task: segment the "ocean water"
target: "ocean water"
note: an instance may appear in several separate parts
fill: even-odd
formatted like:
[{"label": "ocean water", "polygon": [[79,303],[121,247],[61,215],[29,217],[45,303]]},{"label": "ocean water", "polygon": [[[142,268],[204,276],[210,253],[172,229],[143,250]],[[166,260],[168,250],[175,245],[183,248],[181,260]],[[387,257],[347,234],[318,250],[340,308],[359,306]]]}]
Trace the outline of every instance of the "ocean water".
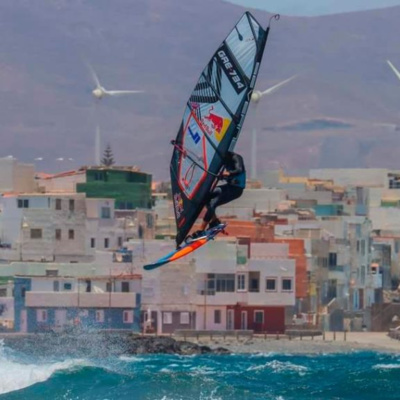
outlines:
[{"label": "ocean water", "polygon": [[177,356],[165,355],[124,356],[95,359],[54,359],[47,357],[33,357],[19,353],[0,344],[0,400],[42,399],[63,400],[123,400],[127,399],[154,400],[219,400],[272,399],[276,400],[303,399],[400,399],[398,384],[400,380],[400,356],[373,352],[356,352],[344,354],[309,355],[269,354],[244,355],[240,354],[228,355]]}]

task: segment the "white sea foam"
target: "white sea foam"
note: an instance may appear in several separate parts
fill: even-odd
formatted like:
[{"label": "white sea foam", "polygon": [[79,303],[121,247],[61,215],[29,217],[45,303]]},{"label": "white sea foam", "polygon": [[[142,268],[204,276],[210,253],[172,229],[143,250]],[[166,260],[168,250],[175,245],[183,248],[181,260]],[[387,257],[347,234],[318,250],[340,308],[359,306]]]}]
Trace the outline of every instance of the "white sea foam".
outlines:
[{"label": "white sea foam", "polygon": [[135,356],[125,356],[123,355],[119,357],[119,360],[127,362],[145,362],[146,360],[147,359]]},{"label": "white sea foam", "polygon": [[400,368],[400,364],[378,364],[373,366],[373,369],[380,369],[387,370],[394,369],[398,369]]},{"label": "white sea foam", "polygon": [[[215,388],[210,394],[205,394],[201,392],[198,398],[196,397],[192,399],[194,400],[222,400],[222,397],[220,397],[216,396],[216,391],[219,389]],[[182,400],[182,398],[181,398],[165,396],[160,399],[161,400]]]},{"label": "white sea foam", "polygon": [[271,369],[275,372],[278,373],[292,371],[297,372],[302,375],[308,371],[308,368],[304,366],[294,364],[290,362],[284,362],[276,360],[273,360],[263,365],[251,366],[246,370],[249,371],[253,371],[267,369]]},{"label": "white sea foam", "polygon": [[20,362],[12,359],[6,353],[2,341],[0,341],[0,394],[2,394],[18,390],[28,387],[34,384],[48,380],[53,373],[60,370],[71,370],[78,367],[90,365],[88,363],[82,360],[71,360],[49,364],[29,364]]}]

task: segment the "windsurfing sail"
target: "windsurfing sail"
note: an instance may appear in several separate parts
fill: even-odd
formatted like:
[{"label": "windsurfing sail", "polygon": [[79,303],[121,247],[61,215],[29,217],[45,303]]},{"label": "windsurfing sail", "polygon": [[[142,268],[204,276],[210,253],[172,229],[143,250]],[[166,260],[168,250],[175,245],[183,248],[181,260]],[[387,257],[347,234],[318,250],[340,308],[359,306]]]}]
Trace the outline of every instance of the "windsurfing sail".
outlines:
[{"label": "windsurfing sail", "polygon": [[[226,151],[233,151],[249,106],[251,93],[255,85],[269,31],[269,25],[265,31],[250,13],[246,12],[218,48],[202,72],[186,105],[181,125],[176,138],[172,143],[174,147],[170,168],[172,192],[177,231],[176,242],[178,246],[186,237],[206,203],[210,192],[217,181],[223,167]],[[277,15],[271,18],[280,19]]]}]

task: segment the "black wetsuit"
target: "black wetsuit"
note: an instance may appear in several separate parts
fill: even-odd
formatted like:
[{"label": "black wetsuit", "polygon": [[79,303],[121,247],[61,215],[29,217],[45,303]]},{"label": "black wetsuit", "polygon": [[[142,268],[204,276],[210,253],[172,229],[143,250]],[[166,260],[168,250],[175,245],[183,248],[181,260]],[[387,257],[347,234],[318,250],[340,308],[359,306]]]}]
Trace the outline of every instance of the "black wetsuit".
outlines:
[{"label": "black wetsuit", "polygon": [[225,166],[225,170],[230,173],[228,177],[224,178],[227,182],[227,183],[216,187],[210,195],[208,202],[206,205],[207,211],[204,217],[204,221],[209,222],[216,217],[215,212],[216,208],[221,205],[226,204],[240,197],[241,196],[246,185],[246,173],[243,158],[238,154],[234,153],[227,162]]}]

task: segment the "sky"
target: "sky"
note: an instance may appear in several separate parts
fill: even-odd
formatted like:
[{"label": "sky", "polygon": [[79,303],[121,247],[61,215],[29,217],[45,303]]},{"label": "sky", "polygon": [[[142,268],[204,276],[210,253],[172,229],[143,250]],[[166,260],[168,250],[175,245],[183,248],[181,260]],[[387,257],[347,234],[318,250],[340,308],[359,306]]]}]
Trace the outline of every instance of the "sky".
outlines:
[{"label": "sky", "polygon": [[226,1],[246,7],[256,8],[271,12],[279,13],[284,15],[299,16],[315,16],[357,11],[381,8],[400,5],[400,0],[226,0]]}]

